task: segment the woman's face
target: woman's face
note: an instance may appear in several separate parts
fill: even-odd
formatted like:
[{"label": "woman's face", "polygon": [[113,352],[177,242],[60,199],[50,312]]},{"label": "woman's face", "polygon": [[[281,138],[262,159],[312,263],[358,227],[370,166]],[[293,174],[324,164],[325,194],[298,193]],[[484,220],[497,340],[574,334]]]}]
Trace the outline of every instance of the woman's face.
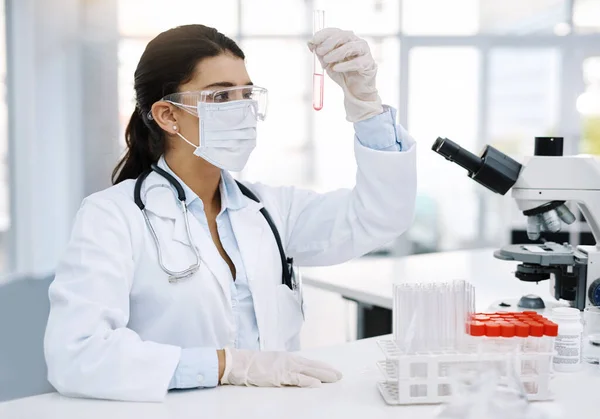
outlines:
[{"label": "woman's face", "polygon": [[[213,91],[231,87],[249,85],[252,83],[246,69],[245,61],[229,53],[225,53],[218,56],[204,59],[197,65],[192,79],[179,87],[179,92],[192,91]],[[191,114],[180,110],[178,117],[180,121],[180,131],[187,139],[195,144],[198,142],[199,119]],[[235,100],[244,98],[241,97],[237,98],[229,98]],[[237,93],[241,96],[242,92]]]},{"label": "woman's face", "polygon": [[[195,91],[214,91],[230,87],[251,85],[252,83],[246,69],[244,60],[229,53],[225,53],[218,56],[206,58],[199,62],[194,71],[193,77],[187,82],[178,87],[178,92]],[[157,122],[163,130],[173,135],[177,134],[173,129],[173,124],[178,127],[177,131],[193,144],[198,144],[199,130],[199,118],[175,106],[162,102],[157,102],[153,107],[153,113]],[[191,147],[176,136],[171,141],[170,148]],[[230,100],[243,99],[243,93],[239,91],[240,98],[230,97]]]}]

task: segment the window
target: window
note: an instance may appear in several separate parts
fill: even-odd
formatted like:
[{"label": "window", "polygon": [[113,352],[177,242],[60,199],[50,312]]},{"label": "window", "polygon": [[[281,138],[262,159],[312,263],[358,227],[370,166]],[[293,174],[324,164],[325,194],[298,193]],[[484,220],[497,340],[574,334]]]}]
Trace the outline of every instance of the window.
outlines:
[{"label": "window", "polygon": [[471,35],[480,33],[518,34],[553,33],[560,30],[568,17],[568,0],[531,0],[524,2],[520,0],[455,0],[451,1],[441,0],[403,0],[402,27],[404,32],[408,34],[429,35]]},{"label": "window", "polygon": [[585,85],[585,90],[578,98],[576,103],[577,109],[581,116],[582,122],[582,151],[586,153],[596,154],[600,154],[600,56],[595,56],[584,59],[583,66],[583,77]]},{"label": "window", "polygon": [[119,29],[122,37],[137,37],[149,40],[161,32],[180,25],[201,23],[205,25],[215,27],[228,36],[235,36],[237,29],[237,0],[219,0],[218,7],[213,2],[203,1],[175,0],[160,0],[149,2],[145,0],[118,0]]},{"label": "window", "polygon": [[477,237],[477,202],[475,194],[475,183],[467,179],[465,171],[457,165],[451,164],[429,149],[438,136],[449,138],[469,150],[474,150],[477,146],[478,118],[478,104],[479,52],[473,48],[414,48],[409,56],[409,106],[408,123],[411,133],[421,145],[417,163],[420,200],[432,202],[439,219],[429,227],[438,231],[440,239],[439,248],[446,249],[469,246]]},{"label": "window", "polygon": [[488,80],[489,86],[489,94],[487,107],[488,123],[486,138],[487,142],[516,158],[533,154],[535,137],[557,135],[559,122],[560,53],[555,49],[517,49],[497,48],[490,51],[489,72]]},{"label": "window", "polygon": [[310,33],[312,30],[311,10],[307,8],[305,0],[241,0],[241,31],[244,36],[263,35],[296,35]]},{"label": "window", "polygon": [[575,28],[580,32],[600,32],[600,0],[574,0],[573,21]]},{"label": "window", "polygon": [[400,22],[399,1],[395,0],[314,0],[314,9],[322,9],[326,11],[326,26],[337,27],[353,31],[358,34],[385,35],[393,35],[397,34],[400,28]]}]

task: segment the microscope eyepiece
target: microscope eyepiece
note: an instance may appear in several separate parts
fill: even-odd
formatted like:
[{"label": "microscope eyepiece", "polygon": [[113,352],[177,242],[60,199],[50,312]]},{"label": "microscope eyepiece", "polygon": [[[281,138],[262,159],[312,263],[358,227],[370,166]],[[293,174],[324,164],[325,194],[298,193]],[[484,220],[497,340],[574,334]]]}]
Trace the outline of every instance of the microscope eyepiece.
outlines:
[{"label": "microscope eyepiece", "polygon": [[441,155],[448,160],[456,163],[468,171],[468,175],[476,181],[492,191],[503,195],[516,183],[522,167],[519,163],[500,151],[488,145],[484,150],[481,156],[477,156],[447,138],[438,137],[432,146],[432,150]]},{"label": "microscope eyepiece", "polygon": [[433,150],[447,159],[456,163],[467,170],[470,175],[477,172],[481,167],[483,163],[481,158],[468,151],[449,139],[438,137],[434,143],[432,150]]}]

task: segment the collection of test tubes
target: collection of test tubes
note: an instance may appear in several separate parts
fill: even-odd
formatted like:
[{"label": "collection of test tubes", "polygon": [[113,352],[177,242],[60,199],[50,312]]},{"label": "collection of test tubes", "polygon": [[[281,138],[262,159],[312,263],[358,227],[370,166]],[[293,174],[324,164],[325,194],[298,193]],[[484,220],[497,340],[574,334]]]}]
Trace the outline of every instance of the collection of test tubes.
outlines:
[{"label": "collection of test tubes", "polygon": [[476,313],[472,315],[467,327],[469,335],[475,338],[470,342],[482,345],[484,350],[498,351],[515,349],[521,352],[552,352],[554,339],[558,334],[558,325],[534,311],[519,312]]},{"label": "collection of test tubes", "polygon": [[393,333],[396,344],[401,351],[406,354],[452,350],[458,350],[466,344],[468,336],[465,332],[465,327],[475,310],[475,291],[473,286],[464,280],[458,280],[453,282],[437,283],[402,283],[394,286]]},{"label": "collection of test tubes", "polygon": [[[324,70],[318,58],[317,54],[313,51],[313,109],[317,111],[321,110],[323,107],[324,75]],[[313,35],[324,28],[324,10],[314,10],[313,15]]]},{"label": "collection of test tubes", "polygon": [[519,383],[528,400],[549,400],[553,398],[550,388],[551,366],[554,340],[558,333],[558,325],[534,311],[517,312],[475,313],[475,288],[465,280],[441,283],[405,283],[394,285],[393,326],[393,340],[383,340],[378,343],[386,358],[377,364],[386,380],[378,383],[378,388],[387,404],[422,404],[441,403],[449,401],[456,390],[452,377],[464,370],[482,371],[495,370],[504,385],[512,380]]},{"label": "collection of test tubes", "polygon": [[[558,334],[558,325],[534,311],[519,312],[476,313],[471,316],[467,329],[471,339],[470,346],[471,351],[492,353],[499,352],[518,355],[518,361],[516,365],[518,374],[528,376],[532,374],[544,376],[548,373],[555,339]],[[532,382],[525,382],[525,386],[534,386],[527,391],[534,392],[538,390],[538,383]]]}]

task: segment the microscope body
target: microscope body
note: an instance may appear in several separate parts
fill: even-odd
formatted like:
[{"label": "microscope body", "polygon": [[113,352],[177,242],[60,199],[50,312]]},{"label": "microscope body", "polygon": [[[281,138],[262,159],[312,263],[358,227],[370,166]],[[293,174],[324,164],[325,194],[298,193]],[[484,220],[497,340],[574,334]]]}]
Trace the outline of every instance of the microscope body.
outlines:
[{"label": "microscope body", "polygon": [[[576,203],[587,221],[596,242],[596,246],[578,246],[572,250],[574,258],[580,262],[572,264],[571,271],[581,269],[586,283],[580,280],[574,293],[577,297],[568,299],[573,306],[582,309],[590,305],[600,305],[600,239],[600,160],[592,156],[584,155],[575,156],[533,156],[525,159],[521,172],[512,189],[511,194],[520,210],[527,214],[535,213],[529,217],[544,217],[558,203],[571,202]],[[551,292],[557,299],[564,296],[555,288],[560,285],[560,271],[551,282]],[[541,253],[549,246],[532,246],[527,247]]]},{"label": "microscope body", "polygon": [[487,146],[480,156],[476,156],[446,138],[438,138],[432,148],[435,152],[465,168],[472,179],[494,192],[504,195],[510,189],[518,207],[527,218],[527,233],[530,240],[537,240],[546,232],[559,232],[563,223],[568,224],[575,222],[575,217],[566,205],[566,201],[576,203],[587,221],[596,242],[596,246],[580,246],[574,247],[567,243],[521,244],[505,246],[494,253],[495,257],[505,260],[520,261],[515,275],[519,280],[535,282],[550,280],[551,293],[558,300],[566,300],[572,306],[582,310],[588,305],[600,306],[600,160],[588,155],[562,156],[563,139],[559,137],[536,137],[535,142],[535,155],[528,158],[521,164],[491,146]]}]

